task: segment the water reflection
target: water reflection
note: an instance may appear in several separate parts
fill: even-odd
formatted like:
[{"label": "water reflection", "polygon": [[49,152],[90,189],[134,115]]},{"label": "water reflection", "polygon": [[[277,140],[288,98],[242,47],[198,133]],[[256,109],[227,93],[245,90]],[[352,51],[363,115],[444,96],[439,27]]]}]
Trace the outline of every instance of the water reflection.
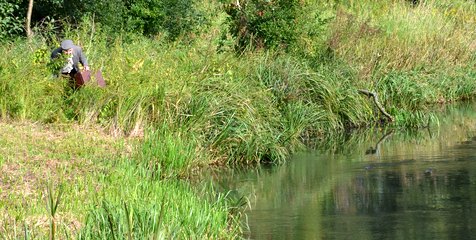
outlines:
[{"label": "water reflection", "polygon": [[224,191],[233,190],[237,195],[249,197],[251,207],[246,213],[249,230],[244,237],[254,239],[476,239],[476,170],[476,109],[471,105],[455,109],[448,109],[438,128],[428,129],[411,132],[376,130],[350,135],[318,147],[325,150],[297,154],[287,165],[271,168],[261,168],[246,172],[234,171],[224,174],[217,181]]},{"label": "water reflection", "polygon": [[371,147],[368,149],[367,149],[365,153],[368,155],[371,154],[379,154],[380,152],[380,145],[388,138],[392,135],[393,135],[394,130],[390,130],[390,131],[380,138],[378,142],[375,145],[375,147]]}]

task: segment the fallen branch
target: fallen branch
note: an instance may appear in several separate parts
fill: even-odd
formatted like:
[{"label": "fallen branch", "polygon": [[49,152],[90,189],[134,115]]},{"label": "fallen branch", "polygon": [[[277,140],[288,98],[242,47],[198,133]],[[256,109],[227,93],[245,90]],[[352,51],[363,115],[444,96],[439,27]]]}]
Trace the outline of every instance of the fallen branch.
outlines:
[{"label": "fallen branch", "polygon": [[388,118],[389,122],[393,122],[394,119],[393,118],[390,114],[387,113],[379,101],[378,98],[377,94],[374,92],[369,91],[364,89],[358,89],[359,92],[369,97],[372,97],[374,101],[374,102],[382,114],[386,116]]}]

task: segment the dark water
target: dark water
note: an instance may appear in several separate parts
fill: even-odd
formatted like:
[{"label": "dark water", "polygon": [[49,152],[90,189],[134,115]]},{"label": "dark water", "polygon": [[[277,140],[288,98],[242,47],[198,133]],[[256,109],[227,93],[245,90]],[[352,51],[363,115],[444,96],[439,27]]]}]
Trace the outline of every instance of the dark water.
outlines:
[{"label": "dark water", "polygon": [[244,222],[249,228],[244,237],[250,239],[476,239],[476,108],[472,104],[445,110],[440,119],[440,126],[409,132],[394,130],[377,130],[355,133],[331,140],[317,150],[297,154],[286,164],[282,166],[243,171],[236,170],[222,175],[216,182],[221,188],[237,198],[246,197],[249,201],[249,206],[245,213]]}]

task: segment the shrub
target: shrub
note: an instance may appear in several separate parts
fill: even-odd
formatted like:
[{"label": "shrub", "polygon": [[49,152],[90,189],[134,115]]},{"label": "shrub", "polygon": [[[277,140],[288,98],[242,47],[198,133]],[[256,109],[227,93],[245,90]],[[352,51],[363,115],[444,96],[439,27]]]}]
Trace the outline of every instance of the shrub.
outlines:
[{"label": "shrub", "polygon": [[168,35],[169,38],[173,40],[182,35],[192,32],[197,29],[200,24],[204,23],[203,15],[195,6],[194,0],[154,0],[150,1],[144,0],[136,0],[129,6],[128,21],[129,31],[137,31],[145,35],[156,35],[160,33],[164,33]]},{"label": "shrub", "polygon": [[19,5],[6,0],[0,0],[0,40],[3,40],[14,35],[19,34],[23,32],[23,28],[21,19],[13,13],[19,9]]},{"label": "shrub", "polygon": [[232,34],[237,38],[239,47],[243,48],[249,45],[257,47],[270,47],[287,46],[295,42],[298,35],[298,29],[294,26],[296,17],[304,5],[297,0],[278,0],[274,1],[260,0],[250,0],[244,1],[240,4],[230,4],[227,8],[227,12],[230,16],[232,29]]},{"label": "shrub", "polygon": [[333,14],[329,14],[333,7],[332,3],[321,1],[281,0],[244,0],[226,5],[225,10],[229,16],[228,21],[231,35],[236,38],[237,50],[241,51],[249,47],[256,49],[264,48],[271,49],[281,48],[289,52],[295,52],[306,55],[313,54],[317,46],[323,42],[323,36],[326,30],[327,23],[334,18]]}]

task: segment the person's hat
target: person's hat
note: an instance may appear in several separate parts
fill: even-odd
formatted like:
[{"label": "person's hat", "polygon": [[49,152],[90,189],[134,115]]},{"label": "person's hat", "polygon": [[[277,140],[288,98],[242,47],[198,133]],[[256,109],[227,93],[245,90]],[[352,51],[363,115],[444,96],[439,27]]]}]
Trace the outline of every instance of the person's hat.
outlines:
[{"label": "person's hat", "polygon": [[67,50],[73,48],[74,45],[72,40],[65,40],[61,42],[61,47],[63,50]]}]

